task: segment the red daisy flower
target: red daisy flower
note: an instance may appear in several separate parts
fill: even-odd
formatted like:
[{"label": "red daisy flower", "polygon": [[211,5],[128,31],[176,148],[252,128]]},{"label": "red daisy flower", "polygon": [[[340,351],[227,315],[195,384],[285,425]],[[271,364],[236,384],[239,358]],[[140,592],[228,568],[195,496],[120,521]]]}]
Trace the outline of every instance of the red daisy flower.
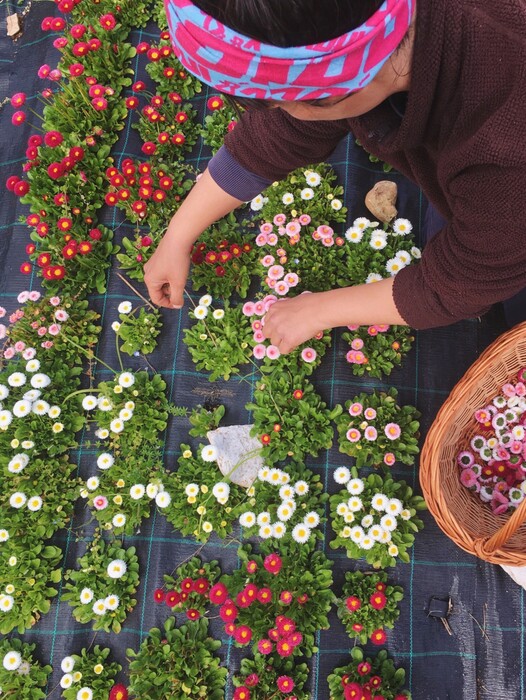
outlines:
[{"label": "red daisy flower", "polygon": [[99,20],[100,24],[102,28],[108,31],[113,29],[116,25],[116,20],[113,14],[108,13],[101,16]]},{"label": "red daisy flower", "polygon": [[173,591],[168,591],[165,597],[165,601],[167,606],[173,608],[181,602],[181,596],[179,592],[172,590]]},{"label": "red daisy flower", "polygon": [[270,573],[276,575],[280,572],[283,563],[281,557],[277,553],[273,553],[266,556],[264,560],[264,568]]},{"label": "red daisy flower", "polygon": [[178,132],[172,136],[171,142],[175,145],[180,145],[184,144],[186,139],[183,133]]},{"label": "red daisy flower", "polygon": [[370,596],[370,603],[372,607],[376,610],[381,610],[385,607],[387,603],[387,599],[385,595],[382,591],[378,591]]},{"label": "red daisy flower", "polygon": [[361,602],[359,598],[355,596],[351,596],[346,599],[346,606],[349,612],[353,612],[359,610],[361,607]]},{"label": "red daisy flower", "polygon": [[279,656],[283,657],[287,657],[291,655],[294,651],[294,647],[288,639],[282,639],[277,642],[276,649]]},{"label": "red daisy flower", "polygon": [[223,622],[227,622],[234,621],[238,615],[238,611],[236,607],[231,600],[230,602],[227,601],[220,607],[219,614]]},{"label": "red daisy flower", "polygon": [[360,663],[359,663],[357,667],[357,671],[359,675],[364,676],[371,672],[371,665],[369,662],[365,661]]},{"label": "red daisy flower", "polygon": [[378,629],[374,631],[373,631],[370,638],[372,643],[376,645],[381,645],[385,643],[387,638],[387,636],[384,630],[382,629]]},{"label": "red daisy flower", "polygon": [[265,588],[265,587],[258,590],[257,597],[258,601],[263,604],[271,603],[272,601],[272,591],[268,588]]},{"label": "red daisy flower", "polygon": [[250,700],[250,691],[248,687],[244,686],[240,686],[235,689],[233,697],[233,700]]},{"label": "red daisy flower", "polygon": [[215,111],[220,109],[224,106],[224,102],[221,97],[217,96],[213,96],[208,99],[207,104],[208,109],[212,110],[210,111]]},{"label": "red daisy flower", "polygon": [[250,643],[253,634],[251,628],[245,625],[241,625],[236,628],[234,635],[235,641],[239,644],[246,644]]},{"label": "red daisy flower", "polygon": [[277,685],[279,690],[283,693],[290,693],[295,688],[295,684],[292,678],[288,676],[280,676],[277,680]]},{"label": "red daisy flower", "polygon": [[173,92],[172,92],[168,94],[168,98],[175,104],[180,104],[182,101],[182,97],[179,93]]},{"label": "red daisy flower", "polygon": [[109,694],[109,700],[128,700],[128,691],[125,686],[121,684],[117,684],[112,687]]},{"label": "red daisy flower", "polygon": [[32,265],[28,262],[24,262],[20,267],[20,272],[23,274],[30,274],[32,270]]},{"label": "red daisy flower", "polygon": [[260,654],[267,655],[271,653],[272,653],[273,647],[273,646],[272,642],[268,639],[262,639],[258,641],[257,647]]},{"label": "red daisy flower", "polygon": [[159,588],[156,588],[154,592],[154,601],[158,603],[163,603],[166,597],[166,593],[163,589]]},{"label": "red daisy flower", "polygon": [[200,613],[197,609],[191,608],[186,611],[186,615],[188,619],[192,620],[196,620],[200,618],[201,614]]},{"label": "red daisy flower", "polygon": [[228,592],[226,586],[222,583],[217,583],[212,586],[209,593],[209,597],[211,602],[217,604],[223,604],[226,600],[228,596]]}]

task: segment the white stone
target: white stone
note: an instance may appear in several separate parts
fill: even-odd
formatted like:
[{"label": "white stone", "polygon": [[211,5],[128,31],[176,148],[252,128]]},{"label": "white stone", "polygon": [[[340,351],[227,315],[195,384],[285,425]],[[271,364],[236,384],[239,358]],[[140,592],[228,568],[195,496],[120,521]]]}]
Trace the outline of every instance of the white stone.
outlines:
[{"label": "white stone", "polygon": [[210,444],[215,446],[218,451],[217,463],[222,474],[230,479],[234,483],[245,488],[249,488],[255,480],[259,469],[265,465],[262,458],[258,453],[252,456],[235,468],[236,464],[243,460],[244,456],[261,448],[261,443],[257,438],[249,436],[253,425],[235,425],[233,426],[221,427],[207,433]]}]

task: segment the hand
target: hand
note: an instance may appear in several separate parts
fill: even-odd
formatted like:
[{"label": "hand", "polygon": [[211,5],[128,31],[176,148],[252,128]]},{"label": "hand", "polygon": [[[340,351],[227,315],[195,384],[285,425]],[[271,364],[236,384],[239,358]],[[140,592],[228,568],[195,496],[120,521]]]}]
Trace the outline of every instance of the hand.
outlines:
[{"label": "hand", "polygon": [[144,266],[144,281],[147,287],[149,295],[153,303],[159,306],[169,308],[181,308],[184,302],[183,295],[189,271],[191,258],[191,247],[167,233],[152,256]]},{"label": "hand", "polygon": [[264,335],[279,349],[282,354],[288,354],[298,346],[325,330],[326,326],[319,315],[319,294],[303,293],[297,297],[275,302],[263,318],[264,323],[263,330]]}]

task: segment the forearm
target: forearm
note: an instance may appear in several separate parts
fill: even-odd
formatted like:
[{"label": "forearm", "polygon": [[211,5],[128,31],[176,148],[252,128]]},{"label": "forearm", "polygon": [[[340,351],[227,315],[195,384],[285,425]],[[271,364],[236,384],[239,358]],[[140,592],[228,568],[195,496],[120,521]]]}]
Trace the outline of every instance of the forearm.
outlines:
[{"label": "forearm", "polygon": [[180,245],[189,251],[202,232],[213,223],[233,210],[244,202],[228,194],[217,185],[210,175],[207,168],[188,194],[184,201],[169,223],[165,236],[168,239],[176,239]]},{"label": "forearm", "polygon": [[380,324],[399,325],[407,325],[405,321],[399,314],[393,298],[393,287],[394,277],[373,283],[336,289],[316,294],[316,314],[324,328],[331,328],[355,324],[362,325]]}]

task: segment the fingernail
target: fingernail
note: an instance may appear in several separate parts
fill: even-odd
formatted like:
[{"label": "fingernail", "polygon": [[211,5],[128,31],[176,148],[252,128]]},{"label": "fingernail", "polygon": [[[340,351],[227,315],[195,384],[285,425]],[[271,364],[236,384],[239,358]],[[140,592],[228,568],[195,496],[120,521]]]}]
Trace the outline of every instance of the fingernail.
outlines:
[{"label": "fingernail", "polygon": [[183,307],[180,305],[173,305],[173,307],[171,308],[176,309],[180,309]]}]

